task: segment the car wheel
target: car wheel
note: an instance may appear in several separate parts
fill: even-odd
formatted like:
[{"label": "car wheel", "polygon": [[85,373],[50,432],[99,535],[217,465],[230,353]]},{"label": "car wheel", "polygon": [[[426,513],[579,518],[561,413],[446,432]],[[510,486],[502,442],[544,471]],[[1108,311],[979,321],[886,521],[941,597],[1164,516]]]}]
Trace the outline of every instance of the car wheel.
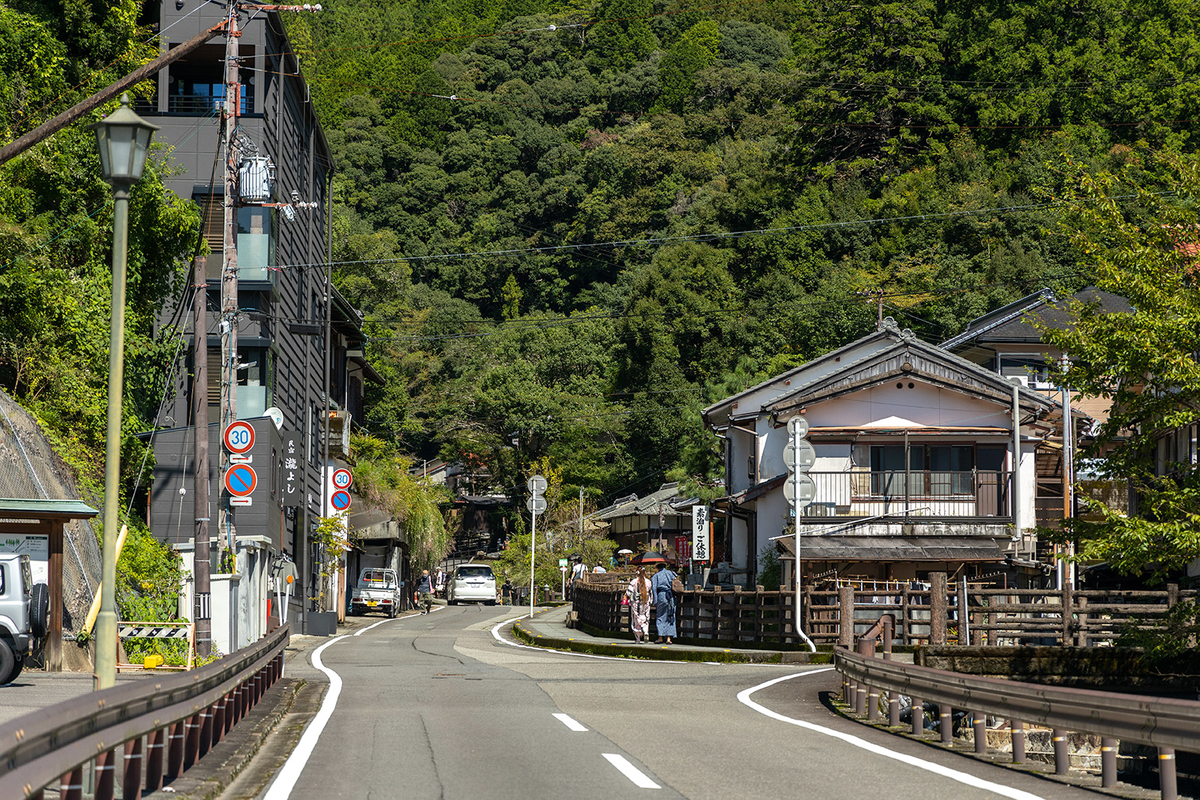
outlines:
[{"label": "car wheel", "polygon": [[11,646],[6,640],[0,639],[0,685],[7,684],[11,682],[19,671],[18,662]]},{"label": "car wheel", "polygon": [[16,680],[19,675],[22,671],[24,662],[22,658],[15,658],[15,664],[4,683],[11,683]]},{"label": "car wheel", "polygon": [[39,583],[32,586],[30,610],[30,621],[31,633],[38,639],[44,638],[48,630],[49,608],[49,591],[47,585]]}]

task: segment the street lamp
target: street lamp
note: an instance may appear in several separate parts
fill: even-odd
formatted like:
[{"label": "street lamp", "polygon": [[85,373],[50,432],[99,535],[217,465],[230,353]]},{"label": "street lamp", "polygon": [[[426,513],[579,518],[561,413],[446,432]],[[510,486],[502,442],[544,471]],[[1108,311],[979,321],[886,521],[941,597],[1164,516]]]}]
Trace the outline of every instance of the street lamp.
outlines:
[{"label": "street lamp", "polygon": [[118,110],[92,126],[96,133],[103,178],[112,185],[114,196],[112,268],[112,296],[107,413],[103,533],[101,604],[96,627],[96,689],[104,689],[116,685],[117,622],[115,606],[116,551],[119,493],[118,489],[123,385],[123,345],[128,223],[128,203],[130,187],[141,178],[153,132],[159,129],[138,116],[129,106],[129,94],[124,93]]}]

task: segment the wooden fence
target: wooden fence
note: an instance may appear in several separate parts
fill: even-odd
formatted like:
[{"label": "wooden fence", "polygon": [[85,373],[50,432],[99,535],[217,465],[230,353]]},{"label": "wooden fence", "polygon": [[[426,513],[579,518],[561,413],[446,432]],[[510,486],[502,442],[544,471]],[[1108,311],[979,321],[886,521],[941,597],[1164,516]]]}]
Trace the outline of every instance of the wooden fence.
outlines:
[{"label": "wooden fence", "polygon": [[[1161,590],[1101,590],[988,588],[949,584],[946,573],[931,573],[929,585],[840,586],[836,588],[803,587],[801,628],[817,645],[850,645],[885,613],[894,614],[896,644],[903,646],[959,644],[990,645],[1037,644],[1087,646],[1111,644],[1131,625],[1147,628],[1159,627],[1170,608],[1182,600],[1195,600],[1199,592],[1171,584]],[[676,594],[678,639],[788,645],[801,644],[793,629],[795,592],[767,591],[759,587],[753,590],[689,589]],[[589,574],[574,589],[574,608],[580,622],[610,633],[629,632],[628,607],[622,603],[629,575]]]}]

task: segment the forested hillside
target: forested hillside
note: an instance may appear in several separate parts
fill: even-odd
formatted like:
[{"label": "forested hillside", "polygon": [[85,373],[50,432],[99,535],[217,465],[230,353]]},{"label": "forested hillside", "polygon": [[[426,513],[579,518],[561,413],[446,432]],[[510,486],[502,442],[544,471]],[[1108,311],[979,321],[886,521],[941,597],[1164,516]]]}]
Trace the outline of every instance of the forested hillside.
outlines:
[{"label": "forested hillside", "polygon": [[1053,203],[1068,162],[1128,172],[1150,187],[1157,178],[1142,166],[1151,151],[1191,152],[1200,87],[1195,2],[823,2],[760,0],[704,5],[646,0],[384,3],[377,0],[330,0],[322,14],[295,17],[291,29],[336,153],[336,282],[370,319],[373,358],[390,381],[365,425],[417,452],[484,462],[515,484],[519,465],[546,454],[563,470],[564,487],[582,484],[598,499],[686,474],[703,481],[714,463],[715,441],[703,433],[697,413],[709,402],[870,331],[881,291],[884,311],[933,342],[950,336],[971,318],[1046,285],[1070,292],[1088,283],[1086,264],[1057,230]]}]

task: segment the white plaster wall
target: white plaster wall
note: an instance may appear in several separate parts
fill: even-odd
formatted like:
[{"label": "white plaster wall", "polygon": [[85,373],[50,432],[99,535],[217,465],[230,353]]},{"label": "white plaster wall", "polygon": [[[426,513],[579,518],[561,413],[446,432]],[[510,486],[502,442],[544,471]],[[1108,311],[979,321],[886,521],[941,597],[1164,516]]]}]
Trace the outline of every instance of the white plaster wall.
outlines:
[{"label": "white plaster wall", "polygon": [[1035,441],[1022,441],[1019,477],[1021,482],[1020,487],[1020,506],[1017,513],[1017,530],[1031,529],[1036,526],[1035,494],[1036,490],[1036,474]]},{"label": "white plaster wall", "polygon": [[732,533],[731,537],[732,551],[729,557],[731,566],[736,569],[746,569],[748,562],[747,557],[749,544],[747,540],[749,533],[747,529],[746,521],[740,518],[730,516],[729,521]]},{"label": "white plaster wall", "polygon": [[[1010,428],[1011,424],[1010,406],[973,398],[954,391],[934,386],[915,380],[903,380],[904,388],[899,389],[892,383],[809,406],[805,416],[811,427],[903,427],[926,426],[990,427]],[[914,383],[914,389],[906,388],[909,381]]]}]

